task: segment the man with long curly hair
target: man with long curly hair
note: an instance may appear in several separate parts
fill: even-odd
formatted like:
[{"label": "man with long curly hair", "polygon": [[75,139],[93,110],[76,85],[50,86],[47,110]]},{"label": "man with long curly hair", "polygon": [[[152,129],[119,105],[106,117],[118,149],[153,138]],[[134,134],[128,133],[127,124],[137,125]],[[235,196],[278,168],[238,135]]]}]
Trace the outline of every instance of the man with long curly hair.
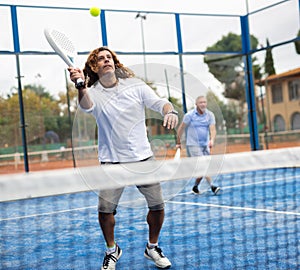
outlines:
[{"label": "man with long curly hair", "polygon": [[[83,69],[69,67],[70,77],[78,90],[78,96],[81,110],[93,115],[96,120],[98,128],[98,159],[101,164],[108,164],[145,161],[152,158],[153,154],[147,136],[145,121],[145,107],[162,114],[163,118],[163,125],[168,129],[174,129],[178,122],[177,113],[170,102],[157,96],[153,90],[143,81],[135,77],[135,73],[118,61],[116,53],[106,47],[100,47],[90,53]],[[149,238],[143,255],[148,259],[153,260],[156,266],[160,268],[170,268],[171,264],[158,245],[159,236],[164,220],[164,203],[160,183],[155,184],[136,186],[146,199],[148,206],[147,222],[149,227]],[[100,190],[99,195],[98,213],[99,223],[103,233],[107,248],[101,269],[115,269],[117,262],[123,253],[115,240],[114,234],[115,220],[114,215],[124,188],[119,188],[112,190]],[[75,84],[78,78],[84,80],[84,84]]]}]

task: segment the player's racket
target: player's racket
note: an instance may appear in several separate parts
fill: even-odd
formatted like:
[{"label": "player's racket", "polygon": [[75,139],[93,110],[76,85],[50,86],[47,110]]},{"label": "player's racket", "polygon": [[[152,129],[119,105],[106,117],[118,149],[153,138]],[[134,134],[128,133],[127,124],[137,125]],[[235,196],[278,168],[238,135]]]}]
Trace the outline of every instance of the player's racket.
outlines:
[{"label": "player's racket", "polygon": [[177,148],[174,158],[174,160],[179,160],[180,158],[181,153],[181,149],[179,148]]},{"label": "player's racket", "polygon": [[[61,58],[68,66],[75,67],[74,63],[74,59],[77,54],[75,47],[70,39],[64,34],[54,29],[47,28],[44,30],[44,34],[48,42],[53,49]],[[76,80],[76,86],[80,87],[84,87],[84,82],[81,78]]]}]

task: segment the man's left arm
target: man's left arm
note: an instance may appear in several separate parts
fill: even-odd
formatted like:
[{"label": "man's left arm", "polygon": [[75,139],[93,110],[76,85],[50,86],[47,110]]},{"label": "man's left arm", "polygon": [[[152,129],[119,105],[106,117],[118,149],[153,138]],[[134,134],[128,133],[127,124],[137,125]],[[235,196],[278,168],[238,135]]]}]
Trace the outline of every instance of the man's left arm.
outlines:
[{"label": "man's left arm", "polygon": [[147,108],[148,108],[161,113],[164,118],[163,121],[163,126],[167,128],[168,129],[173,129],[177,126],[178,122],[178,112],[174,110],[173,104],[168,101],[168,100],[160,98],[149,86],[144,83],[142,88],[140,88],[142,99]]},{"label": "man's left arm", "polygon": [[213,124],[209,126],[209,132],[210,138],[209,142],[209,146],[211,149],[214,145],[215,140],[216,136],[216,126]]}]

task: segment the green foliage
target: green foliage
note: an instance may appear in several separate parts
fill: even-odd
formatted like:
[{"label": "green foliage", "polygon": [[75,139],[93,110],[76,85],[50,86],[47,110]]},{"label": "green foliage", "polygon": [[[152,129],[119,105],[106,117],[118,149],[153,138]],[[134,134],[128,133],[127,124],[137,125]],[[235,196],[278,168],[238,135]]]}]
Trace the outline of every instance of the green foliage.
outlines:
[{"label": "green foliage", "polygon": [[[46,132],[51,130],[60,135],[60,141],[64,141],[71,137],[71,132],[69,127],[69,123],[67,119],[68,114],[65,113],[66,104],[64,102],[67,98],[57,100],[46,91],[45,88],[39,85],[26,85],[22,92],[24,110],[25,118],[27,143],[30,145],[42,143]],[[1,111],[0,120],[0,148],[6,147],[10,147],[22,145],[20,123],[19,98],[18,93],[14,92],[4,98],[0,98],[0,107]],[[62,93],[60,97],[64,97]]]},{"label": "green foliage", "polygon": [[[267,48],[266,53],[265,61],[264,65],[265,71],[266,74],[271,75],[276,74],[275,68],[274,67],[274,63],[272,54],[272,50],[271,48]],[[267,38],[267,47],[269,47],[270,46],[269,41]]]},{"label": "green foliage", "polygon": [[53,99],[50,94],[50,93],[46,91],[45,87],[43,87],[42,85],[30,84],[29,84],[24,86],[24,89],[30,89],[32,91],[38,96],[42,98],[46,98],[52,100],[53,100]]},{"label": "green foliage", "polygon": [[[214,76],[218,80],[223,84],[224,88],[223,96],[234,101],[234,106],[239,108],[233,110],[227,110],[223,109],[223,115],[228,125],[236,125],[236,118],[242,132],[245,115],[244,106],[246,99],[245,90],[244,67],[244,61],[242,53],[242,47],[241,36],[230,32],[228,35],[224,36],[212,46],[207,47],[206,51],[210,54],[205,54],[204,61],[208,66],[209,70]],[[252,66],[253,68],[252,73],[255,79],[261,78],[260,65],[256,63],[257,59],[258,58],[252,57]],[[251,49],[255,49],[258,45],[258,39],[252,35],[250,37]],[[232,52],[238,53],[233,56]],[[234,115],[234,121],[231,120]]]},{"label": "green foliage", "polygon": [[[212,46],[207,47],[206,52],[212,52],[212,54],[208,54],[204,57],[204,61],[208,66],[210,72],[214,75],[216,79],[223,83],[225,87],[224,96],[228,98],[245,101],[245,90],[244,73],[243,69],[244,65],[242,55],[230,55],[225,52],[234,52],[241,53],[242,49],[241,36],[230,32],[227,36],[224,36]],[[260,73],[260,66],[255,64],[256,58],[252,58],[253,64],[254,74],[258,77]],[[258,46],[258,42],[257,38],[251,35],[250,37],[251,43],[251,48],[254,49]],[[213,52],[217,52],[214,55]]]},{"label": "green foliage", "polygon": [[234,128],[236,123],[236,119],[240,118],[239,117],[236,106],[234,103],[229,101],[227,105],[215,95],[213,91],[209,90],[206,96],[207,97],[208,105],[208,109],[215,113],[216,121],[216,125],[220,128],[225,122],[227,128]]},{"label": "green foliage", "polygon": [[[66,134],[71,134],[71,128],[69,124],[69,119],[67,115],[63,116],[62,116],[58,118],[57,119],[57,126],[60,128],[57,130],[57,134],[59,135],[59,137],[64,139],[66,138]],[[67,138],[72,136],[68,135]]]},{"label": "green foliage", "polygon": [[[300,54],[300,40],[298,40],[294,42],[295,47],[297,54]],[[300,37],[300,31],[299,29],[297,36],[299,39]]]}]

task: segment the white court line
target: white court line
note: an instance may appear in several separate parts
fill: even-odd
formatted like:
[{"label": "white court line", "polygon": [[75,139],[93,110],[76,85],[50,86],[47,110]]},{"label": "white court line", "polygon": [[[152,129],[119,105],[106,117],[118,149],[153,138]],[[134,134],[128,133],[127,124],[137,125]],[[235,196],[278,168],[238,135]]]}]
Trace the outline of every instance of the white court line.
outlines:
[{"label": "white court line", "polygon": [[48,212],[39,214],[35,214],[23,216],[15,217],[0,219],[0,223],[2,221],[7,221],[23,219],[28,218],[43,216],[53,215],[55,214],[68,212],[84,210],[98,207],[96,206],[88,206],[90,207],[75,208],[71,209],[63,210],[52,212]]},{"label": "white court line", "polygon": [[218,208],[232,209],[245,211],[249,211],[262,212],[280,214],[289,215],[293,215],[300,216],[300,213],[295,212],[283,211],[279,211],[267,209],[261,209],[246,207],[228,206],[224,205],[208,204],[200,203],[186,202],[182,202],[168,201],[168,203],[186,205],[187,205],[206,206]]},{"label": "white court line", "polygon": [[284,180],[288,180],[300,178],[300,177],[292,176],[288,177],[283,177],[270,180],[267,180],[255,182],[248,183],[236,185],[224,187],[222,187],[222,190],[234,188],[239,187],[255,185],[259,184],[270,183],[279,181]]},{"label": "white court line", "polygon": [[[252,211],[261,212],[272,213],[289,215],[293,215],[300,216],[300,213],[295,212],[283,211],[279,211],[267,209],[261,209],[245,207],[228,206],[222,205],[208,204],[198,203],[186,202],[182,202],[168,201],[168,203],[179,204],[197,205],[202,206],[209,206],[217,208],[236,209],[234,210]],[[259,184],[275,182],[283,180],[288,180],[298,178],[294,176],[289,176],[291,177],[285,177],[269,180],[262,181],[249,183],[245,184],[235,185],[233,186],[221,187],[221,190],[231,189],[233,188],[245,186],[249,186]],[[191,192],[187,192],[178,194],[176,195],[181,195],[194,194]]]},{"label": "white court line", "polygon": [[[223,190],[236,188],[239,187],[249,186],[262,184],[266,183],[270,183],[279,181],[284,180],[293,180],[299,178],[300,180],[300,175],[299,177],[295,176],[291,176],[289,177],[285,177],[269,180],[267,180],[255,182],[241,184],[229,186],[221,186],[221,191]],[[194,192],[183,192],[185,193],[180,193],[176,194],[176,196],[180,196],[190,194]],[[201,189],[199,195],[206,193],[207,190],[209,190],[209,188],[206,188],[208,189],[201,192]],[[220,184],[220,181],[219,182]]]}]

